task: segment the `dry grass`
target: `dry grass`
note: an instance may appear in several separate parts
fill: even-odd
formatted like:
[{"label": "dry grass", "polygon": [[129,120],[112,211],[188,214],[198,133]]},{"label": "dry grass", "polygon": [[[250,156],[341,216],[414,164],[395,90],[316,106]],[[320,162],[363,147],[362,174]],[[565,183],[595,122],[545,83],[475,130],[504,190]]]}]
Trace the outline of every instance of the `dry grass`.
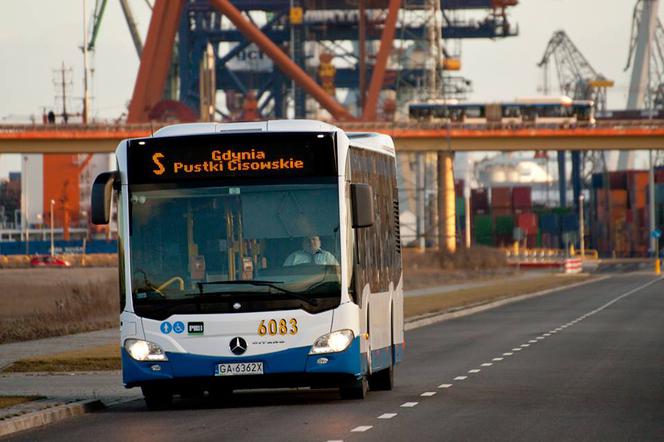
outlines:
[{"label": "dry grass", "polygon": [[46,356],[27,358],[16,362],[7,367],[3,372],[59,372],[92,371],[119,370],[121,367],[119,344],[107,344],[105,345],[79,350],[59,353]]},{"label": "dry grass", "polygon": [[39,396],[0,396],[0,408],[8,408],[19,404],[36,400],[43,399],[43,397]]},{"label": "dry grass", "polygon": [[0,343],[14,342],[102,329],[117,326],[119,309],[117,270],[110,268],[88,269],[67,269],[40,268],[36,269],[7,269],[0,271]]},{"label": "dry grass", "polygon": [[[71,263],[72,267],[117,267],[118,259],[117,254],[93,254],[89,255],[73,254],[58,255],[58,257]],[[0,269],[30,268],[30,261],[33,256],[27,255],[0,255]]]},{"label": "dry grass", "polygon": [[406,290],[469,281],[475,281],[508,276],[518,273],[513,269],[508,267],[504,253],[494,248],[480,246],[467,249],[460,249],[454,254],[444,253],[440,254],[436,251],[419,252],[415,249],[404,249],[403,254],[404,276],[404,282]]},{"label": "dry grass", "polygon": [[498,300],[571,284],[589,279],[594,277],[587,275],[568,275],[558,274],[517,281],[504,281],[488,286],[472,288],[441,294],[406,298],[404,302],[404,314],[406,318],[410,318],[431,313],[446,311],[465,306],[476,305]]}]

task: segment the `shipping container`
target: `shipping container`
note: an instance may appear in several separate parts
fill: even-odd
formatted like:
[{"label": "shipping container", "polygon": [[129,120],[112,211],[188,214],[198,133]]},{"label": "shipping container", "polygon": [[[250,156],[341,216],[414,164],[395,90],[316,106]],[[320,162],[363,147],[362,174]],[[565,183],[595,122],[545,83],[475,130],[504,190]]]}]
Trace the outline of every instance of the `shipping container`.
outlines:
[{"label": "shipping container", "polygon": [[543,213],[539,215],[539,226],[542,232],[550,234],[558,235],[560,231],[560,218],[558,214],[552,213]]},{"label": "shipping container", "polygon": [[526,236],[536,234],[538,231],[537,214],[530,212],[518,214],[517,217],[517,227],[521,228]]},{"label": "shipping container", "polygon": [[664,184],[664,166],[660,166],[656,167],[654,173],[655,177],[655,183],[660,183]]},{"label": "shipping container", "polygon": [[510,208],[492,208],[492,212],[491,213],[494,218],[501,216],[513,216],[512,211]]},{"label": "shipping container", "polygon": [[648,171],[627,171],[627,183],[629,198],[629,207],[634,208],[641,208],[645,207],[647,200],[649,177]]},{"label": "shipping container", "polygon": [[563,215],[561,222],[561,231],[564,233],[574,232],[578,232],[579,228],[579,219],[577,215],[573,213],[568,213],[570,214]]},{"label": "shipping container", "polygon": [[491,190],[491,205],[492,209],[497,208],[512,208],[512,189],[509,187],[493,187]]},{"label": "shipping container", "polygon": [[514,218],[510,215],[508,216],[495,216],[495,229],[496,235],[504,235],[509,236],[511,242],[511,240],[514,227]]},{"label": "shipping container", "polygon": [[493,234],[493,225],[491,216],[487,215],[476,215],[473,220],[474,232],[478,235],[482,236],[489,235],[489,236]]},{"label": "shipping container", "polygon": [[517,210],[532,209],[532,191],[531,187],[523,186],[519,186],[512,189],[512,205],[513,209]]},{"label": "shipping container", "polygon": [[489,214],[489,203],[488,190],[484,188],[471,189],[471,210],[473,214]]},{"label": "shipping container", "polygon": [[458,199],[459,197],[463,198],[464,194],[465,181],[462,179],[455,179],[454,183],[455,189],[455,195]]},{"label": "shipping container", "polygon": [[456,197],[455,202],[455,207],[456,215],[458,219],[463,219],[465,216],[465,199],[462,197]]}]

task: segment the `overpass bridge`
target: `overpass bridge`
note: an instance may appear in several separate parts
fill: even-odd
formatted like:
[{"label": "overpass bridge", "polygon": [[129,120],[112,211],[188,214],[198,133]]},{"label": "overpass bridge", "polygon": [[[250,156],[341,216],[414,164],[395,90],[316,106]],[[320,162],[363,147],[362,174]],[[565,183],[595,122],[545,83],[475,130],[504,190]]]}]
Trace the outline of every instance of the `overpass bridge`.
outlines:
[{"label": "overpass bridge", "polygon": [[[445,125],[430,123],[387,123],[379,122],[337,123],[344,129],[350,131],[375,131],[393,136],[398,152],[421,152],[444,151],[457,152],[490,151],[508,152],[537,150],[542,151],[633,150],[664,149],[664,120],[628,120],[600,122],[592,127],[575,127],[532,125],[465,125],[459,124]],[[132,125],[93,124],[89,125],[0,125],[0,153],[109,153],[114,151],[119,141],[126,138],[146,137],[163,125],[140,124]]]},{"label": "overpass bridge", "polygon": [[[529,125],[510,126],[506,125],[467,125],[459,124],[356,122],[339,124],[344,130],[360,132],[382,132],[392,136],[398,152],[438,152],[438,202],[439,248],[451,251],[456,250],[456,224],[453,166],[454,152],[491,151],[506,152],[527,151],[647,150],[664,149],[664,120],[637,120],[615,121],[600,121],[595,126],[579,127]],[[162,126],[150,124],[126,125],[42,125],[0,126],[0,153],[110,153],[114,151],[119,141],[126,138],[146,137]]]}]

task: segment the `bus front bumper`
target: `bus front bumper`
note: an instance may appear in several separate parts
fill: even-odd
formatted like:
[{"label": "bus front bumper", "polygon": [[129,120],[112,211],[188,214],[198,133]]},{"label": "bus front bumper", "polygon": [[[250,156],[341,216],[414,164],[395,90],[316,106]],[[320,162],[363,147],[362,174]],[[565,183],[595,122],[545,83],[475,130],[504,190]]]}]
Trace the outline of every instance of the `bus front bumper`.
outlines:
[{"label": "bus front bumper", "polygon": [[[360,340],[357,336],[346,350],[336,353],[309,355],[310,347],[302,347],[258,355],[241,357],[222,357],[182,353],[166,352],[169,361],[158,362],[154,361],[146,362],[137,361],[130,357],[126,350],[122,347],[122,362],[123,382],[126,388],[156,384],[164,384],[173,386],[197,384],[202,385],[223,385],[234,389],[247,388],[292,387],[300,386],[327,387],[337,386],[352,377],[356,378],[367,372],[367,357],[360,353]],[[258,375],[226,376],[215,376],[216,369],[220,363],[263,362],[264,374]]]}]

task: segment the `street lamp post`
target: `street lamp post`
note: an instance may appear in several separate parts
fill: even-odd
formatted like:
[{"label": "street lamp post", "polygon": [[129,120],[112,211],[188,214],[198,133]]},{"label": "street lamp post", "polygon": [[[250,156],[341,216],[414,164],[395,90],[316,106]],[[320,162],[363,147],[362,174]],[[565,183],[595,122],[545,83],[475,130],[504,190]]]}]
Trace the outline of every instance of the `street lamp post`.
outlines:
[{"label": "street lamp post", "polygon": [[55,200],[51,198],[50,203],[50,228],[51,244],[50,253],[51,257],[54,257],[54,210]]},{"label": "street lamp post", "polygon": [[580,248],[581,254],[582,260],[585,256],[584,225],[584,195],[580,193],[579,198],[579,220],[580,242]]}]

